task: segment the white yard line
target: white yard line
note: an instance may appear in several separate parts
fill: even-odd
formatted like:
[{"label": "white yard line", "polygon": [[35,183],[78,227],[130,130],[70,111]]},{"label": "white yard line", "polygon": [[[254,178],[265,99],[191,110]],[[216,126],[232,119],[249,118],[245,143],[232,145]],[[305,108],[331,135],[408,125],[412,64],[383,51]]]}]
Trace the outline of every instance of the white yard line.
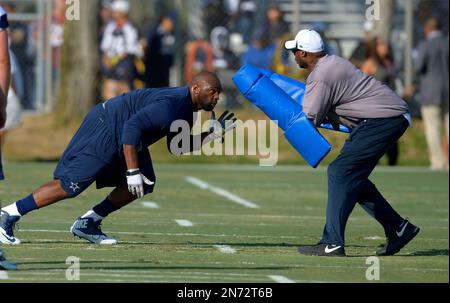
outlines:
[{"label": "white yard line", "polygon": [[186,227],[192,227],[194,225],[191,221],[187,220],[175,220],[175,221],[179,226]]},{"label": "white yard line", "polygon": [[144,206],[142,207],[153,209],[158,209],[159,207],[160,206],[156,203],[151,201],[145,201],[141,203]]},{"label": "white yard line", "polygon": [[225,245],[215,245],[213,246],[221,252],[227,254],[232,254],[236,253],[236,249],[232,248],[231,246]]},{"label": "white yard line", "polygon": [[204,190],[208,190],[218,195],[226,198],[233,202],[234,202],[249,208],[258,208],[260,207],[256,204],[250,201],[244,199],[224,189],[217,187],[215,187],[197,178],[188,176],[185,179],[187,182]]},{"label": "white yard line", "polygon": [[368,240],[385,240],[385,238],[378,236],[369,236],[371,237],[366,237],[363,239]]},{"label": "white yard line", "polygon": [[278,275],[269,275],[268,277],[274,281],[278,283],[294,283],[296,282],[284,276]]},{"label": "white yard line", "polygon": [[0,271],[0,280],[8,280],[9,278],[8,273],[5,271]]}]

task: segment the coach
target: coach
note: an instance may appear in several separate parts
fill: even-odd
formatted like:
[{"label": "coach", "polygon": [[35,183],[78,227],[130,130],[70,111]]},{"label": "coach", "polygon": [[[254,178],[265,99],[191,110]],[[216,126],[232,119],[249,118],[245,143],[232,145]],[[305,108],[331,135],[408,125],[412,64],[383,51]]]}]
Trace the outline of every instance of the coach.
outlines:
[{"label": "coach", "polygon": [[285,42],[285,48],[293,53],[298,66],[311,72],[306,81],[306,90],[303,102],[303,111],[315,126],[319,126],[326,118],[336,125],[343,124],[352,130],[340,154],[328,167],[328,199],[326,221],[322,239],[317,245],[299,247],[299,253],[306,255],[335,256],[345,256],[345,241],[344,234],[347,221],[354,207],[357,202],[383,226],[387,239],[387,244],[376,253],[380,255],[392,255],[396,253],[417,235],[419,228],[402,218],[390,205],[368,178],[382,156],[404,133],[411,123],[408,105],[389,88],[373,78],[364,74],[347,60],[334,55],[329,55],[324,52],[324,44],[319,34],[312,30],[301,30],[294,40]]}]

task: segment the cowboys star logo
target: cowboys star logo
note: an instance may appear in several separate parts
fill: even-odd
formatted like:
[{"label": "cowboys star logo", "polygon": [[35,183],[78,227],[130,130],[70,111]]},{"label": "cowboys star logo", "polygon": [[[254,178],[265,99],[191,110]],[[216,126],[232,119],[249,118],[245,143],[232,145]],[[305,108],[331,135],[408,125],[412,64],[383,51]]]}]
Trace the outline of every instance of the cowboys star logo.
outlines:
[{"label": "cowboys star logo", "polygon": [[71,189],[74,191],[72,192],[77,192],[80,188],[78,184],[78,183],[71,182],[70,190]]}]

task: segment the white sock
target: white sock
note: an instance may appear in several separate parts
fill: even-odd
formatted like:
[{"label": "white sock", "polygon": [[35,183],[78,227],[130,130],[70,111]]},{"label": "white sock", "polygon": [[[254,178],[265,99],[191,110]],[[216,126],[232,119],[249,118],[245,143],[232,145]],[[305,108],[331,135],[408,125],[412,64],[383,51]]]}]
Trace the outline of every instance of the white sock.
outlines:
[{"label": "white sock", "polygon": [[96,213],[92,210],[90,210],[80,218],[90,218],[94,219],[95,222],[101,220],[102,220],[105,218],[101,216]]},{"label": "white sock", "polygon": [[16,204],[17,203],[13,203],[1,209],[6,212],[11,216],[17,216],[21,217],[21,215],[18,210]]}]

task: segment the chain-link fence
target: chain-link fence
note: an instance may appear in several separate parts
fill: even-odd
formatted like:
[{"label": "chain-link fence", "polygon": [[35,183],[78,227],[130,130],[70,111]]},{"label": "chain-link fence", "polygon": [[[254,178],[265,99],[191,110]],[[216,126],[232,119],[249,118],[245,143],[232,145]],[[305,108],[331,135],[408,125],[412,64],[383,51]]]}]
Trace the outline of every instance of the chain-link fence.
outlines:
[{"label": "chain-link fence", "polygon": [[[276,0],[165,0],[137,0],[121,1],[103,0],[98,2],[100,26],[99,33],[99,51],[101,55],[101,68],[99,82],[102,98],[107,99],[122,92],[142,87],[175,86],[187,84],[196,72],[206,69],[217,72],[222,80],[224,88],[224,104],[229,107],[239,106],[242,102],[230,78],[242,64],[248,63],[304,80],[306,75],[299,70],[290,54],[283,50],[283,42],[294,35],[300,28],[311,27],[319,31],[324,36],[327,52],[351,58],[360,44],[364,44],[364,32],[372,30],[368,26],[367,11],[375,1],[369,4],[361,0]],[[6,6],[11,22],[11,49],[20,71],[14,78],[24,108],[41,111],[53,109],[54,91],[58,87],[59,71],[59,49],[63,41],[63,24],[66,18],[67,4],[65,0],[16,0],[12,1],[0,1],[0,5]],[[405,22],[408,1],[392,0],[389,9],[394,11],[391,23],[384,19],[379,22],[392,24],[390,29],[393,54],[399,72],[398,77],[402,82],[406,71],[404,56],[407,37]],[[427,16],[437,15],[444,25],[444,31],[448,32],[448,1],[427,1],[411,0],[413,10],[413,49],[423,37],[422,25]],[[364,60],[365,52],[360,52],[361,60]]]}]

